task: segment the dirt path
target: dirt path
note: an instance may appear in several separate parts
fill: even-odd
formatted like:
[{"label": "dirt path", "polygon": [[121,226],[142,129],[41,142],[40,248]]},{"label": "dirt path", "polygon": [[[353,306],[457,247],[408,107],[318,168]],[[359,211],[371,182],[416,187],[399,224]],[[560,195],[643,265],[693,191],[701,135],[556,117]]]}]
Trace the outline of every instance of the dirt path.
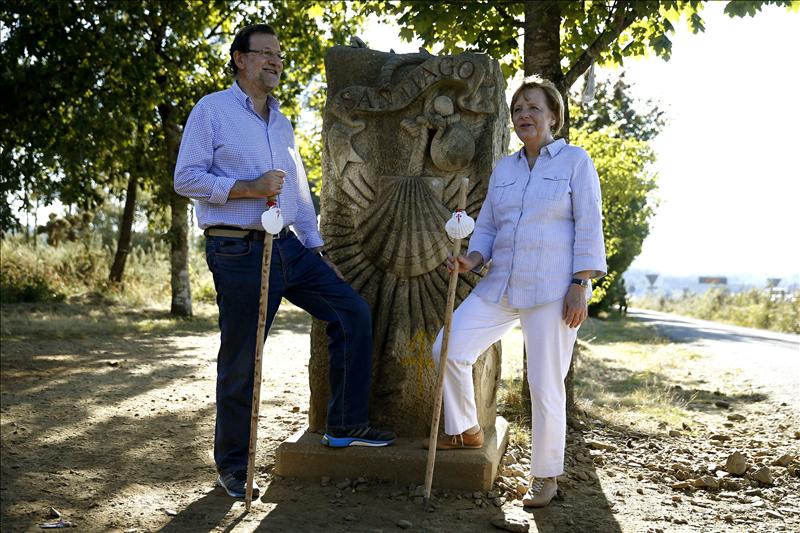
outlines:
[{"label": "dirt path", "polygon": [[[491,520],[502,510],[529,523],[532,531],[800,531],[800,485],[793,462],[787,467],[772,466],[774,486],[734,477],[727,487],[711,490],[675,489],[677,465],[692,479],[711,470],[736,447],[743,448],[752,463],[770,463],[781,455],[798,452],[797,420],[780,405],[725,389],[733,410],[714,409],[712,401],[698,402],[697,422],[675,434],[645,435],[589,418],[580,431],[569,431],[567,474],[559,481],[563,492],[550,507],[533,513],[524,511],[511,494],[529,452],[516,448],[509,449],[501,485],[491,493],[438,493],[436,511],[426,513],[414,498],[415,488],[372,480],[303,480],[274,478],[272,471],[276,446],[305,424],[308,409],[307,366],[310,322],[299,310],[286,306],[275,321],[266,352],[258,464],[258,482],[267,490],[250,515],[243,514],[243,505],[214,487],[214,468],[211,453],[214,417],[214,386],[217,339],[211,310],[204,331],[180,330],[57,339],[34,335],[5,337],[2,343],[1,469],[2,531],[40,531],[40,524],[56,520],[48,515],[51,506],[80,531],[400,531],[492,531]],[[674,377],[684,391],[703,391],[713,398],[715,375],[704,376],[700,361],[690,380]],[[733,423],[726,416],[734,411],[745,418]],[[729,435],[728,440],[714,440],[715,433]]]},{"label": "dirt path", "polygon": [[655,326],[657,330],[670,339],[696,346],[709,355],[705,366],[714,366],[718,372],[735,369],[741,371],[741,377],[756,390],[769,395],[771,400],[780,403],[785,403],[800,415],[800,396],[796,393],[800,385],[800,335],[746,328],[642,309],[631,309],[628,316]]}]

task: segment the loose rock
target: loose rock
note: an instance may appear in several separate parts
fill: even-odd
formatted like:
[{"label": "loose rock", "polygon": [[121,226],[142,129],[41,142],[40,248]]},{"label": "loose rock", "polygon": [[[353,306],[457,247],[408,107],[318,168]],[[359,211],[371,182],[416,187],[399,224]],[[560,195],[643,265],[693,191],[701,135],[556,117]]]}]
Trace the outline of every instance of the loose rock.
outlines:
[{"label": "loose rock", "polygon": [[402,529],[409,529],[413,527],[413,525],[410,521],[406,520],[399,520],[396,525]]},{"label": "loose rock", "polygon": [[616,446],[609,444],[596,441],[587,441],[586,443],[589,448],[597,450],[608,450],[612,451],[616,450]]},{"label": "loose rock", "polygon": [[709,475],[706,475],[699,478],[694,481],[694,486],[700,488],[708,488],[715,489],[719,487],[719,483],[716,478]]},{"label": "loose rock", "polygon": [[769,467],[764,466],[760,468],[752,474],[752,479],[753,479],[761,483],[770,485],[773,484],[773,478]]},{"label": "loose rock", "polygon": [[525,517],[513,515],[507,515],[503,514],[491,519],[490,523],[493,526],[500,529],[516,533],[527,533],[530,527],[529,520]]},{"label": "loose rock", "polygon": [[725,466],[725,470],[729,473],[737,475],[743,475],[747,468],[747,462],[745,457],[741,453],[737,451],[732,454],[727,458]]}]

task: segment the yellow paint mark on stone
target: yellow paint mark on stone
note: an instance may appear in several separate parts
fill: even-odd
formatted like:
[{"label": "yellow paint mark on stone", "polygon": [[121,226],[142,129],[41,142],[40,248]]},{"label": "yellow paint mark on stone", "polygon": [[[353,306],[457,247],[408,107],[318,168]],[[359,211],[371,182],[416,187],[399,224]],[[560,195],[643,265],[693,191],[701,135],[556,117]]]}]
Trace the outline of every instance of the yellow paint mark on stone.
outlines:
[{"label": "yellow paint mark on stone", "polygon": [[407,349],[407,356],[400,359],[402,364],[415,370],[417,384],[416,393],[421,401],[425,391],[424,382],[425,372],[434,369],[434,363],[431,354],[431,346],[436,338],[424,331],[420,330],[415,333],[408,342]]}]

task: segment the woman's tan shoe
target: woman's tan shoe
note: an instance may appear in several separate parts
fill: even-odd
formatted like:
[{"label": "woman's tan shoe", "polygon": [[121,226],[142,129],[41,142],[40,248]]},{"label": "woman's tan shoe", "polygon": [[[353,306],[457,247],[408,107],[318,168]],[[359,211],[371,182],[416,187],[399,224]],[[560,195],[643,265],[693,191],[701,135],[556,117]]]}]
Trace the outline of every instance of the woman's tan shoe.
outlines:
[{"label": "woman's tan shoe", "polygon": [[[479,449],[483,446],[484,440],[484,433],[481,428],[476,434],[470,434],[466,432],[456,435],[448,435],[444,434],[439,436],[437,442],[437,450],[460,449]],[[424,444],[424,448],[428,449],[429,445],[427,439]]]},{"label": "woman's tan shoe", "polygon": [[555,477],[543,478],[534,478],[531,481],[530,487],[523,498],[522,502],[524,507],[531,507],[535,508],[547,506],[557,493],[557,482]]}]

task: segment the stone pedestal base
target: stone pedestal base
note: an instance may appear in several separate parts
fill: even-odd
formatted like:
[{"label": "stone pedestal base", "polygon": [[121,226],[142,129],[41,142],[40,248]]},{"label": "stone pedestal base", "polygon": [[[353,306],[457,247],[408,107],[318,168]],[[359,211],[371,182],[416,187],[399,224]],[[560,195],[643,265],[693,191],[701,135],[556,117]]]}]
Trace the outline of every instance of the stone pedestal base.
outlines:
[{"label": "stone pedestal base", "polygon": [[[277,450],[275,472],[279,476],[317,479],[327,476],[334,480],[346,478],[355,479],[361,476],[371,479],[379,479],[405,485],[412,483],[423,485],[428,452],[422,446],[425,439],[399,438],[395,444],[382,448],[355,447],[332,449],[320,444],[321,435],[301,430],[280,445]],[[487,490],[491,488],[508,441],[508,423],[504,418],[497,416],[494,428],[485,428],[485,443],[483,449],[437,451],[433,482],[433,488],[464,490]]]}]

